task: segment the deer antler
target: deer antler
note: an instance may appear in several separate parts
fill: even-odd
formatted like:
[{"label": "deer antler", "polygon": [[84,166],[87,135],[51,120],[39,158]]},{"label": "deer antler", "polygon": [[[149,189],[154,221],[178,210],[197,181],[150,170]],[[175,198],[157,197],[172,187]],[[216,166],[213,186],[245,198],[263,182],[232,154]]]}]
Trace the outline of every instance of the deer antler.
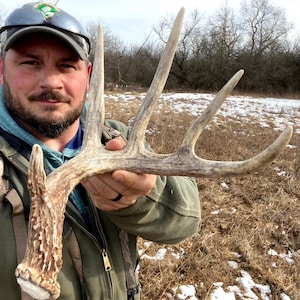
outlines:
[{"label": "deer antler", "polygon": [[202,131],[234,88],[243,74],[242,70],[235,74],[216,96],[204,112],[191,126],[188,130],[179,149],[174,153],[163,155],[150,152],[145,149],[144,142],[145,132],[153,109],[164,87],[169,73],[179,37],[184,14],[183,7],[178,14],[152,83],[136,118],[126,147],[119,151],[109,151],[105,149],[100,140],[104,119],[104,103],[103,46],[102,29],[99,27],[99,35],[89,97],[89,108],[82,150],[77,156],[54,171],[46,177],[43,166],[43,154],[40,146],[34,145],[31,154],[28,186],[31,192],[32,208],[27,248],[24,260],[16,269],[16,275],[18,282],[25,291],[37,299],[56,299],[60,293],[60,288],[57,282],[57,275],[62,265],[62,232],[65,209],[69,194],[80,181],[90,176],[120,169],[141,173],[150,173],[164,175],[183,175],[213,177],[240,175],[247,174],[272,161],[281,153],[292,136],[292,128],[288,127],[278,138],[274,143],[261,153],[250,159],[243,161],[228,162],[207,160],[197,157],[194,152],[195,143]]}]

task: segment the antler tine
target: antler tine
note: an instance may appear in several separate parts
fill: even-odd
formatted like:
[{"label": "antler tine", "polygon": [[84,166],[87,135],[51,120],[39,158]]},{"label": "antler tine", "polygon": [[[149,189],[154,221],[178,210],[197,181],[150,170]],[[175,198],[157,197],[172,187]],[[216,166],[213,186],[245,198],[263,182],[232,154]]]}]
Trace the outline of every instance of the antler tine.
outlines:
[{"label": "antler tine", "polygon": [[151,116],[153,110],[161,94],[167,80],[170,71],[180,35],[185,11],[185,9],[181,8],[177,15],[175,20],[167,43],[164,52],[163,52],[155,74],[150,87],[137,114],[130,136],[127,146],[131,151],[139,149],[140,150],[144,149],[144,138],[147,126]]},{"label": "antler tine", "polygon": [[216,95],[209,105],[202,114],[202,115],[195,120],[189,128],[186,133],[182,142],[181,147],[187,147],[193,150],[197,141],[197,140],[207,124],[209,123],[221,106],[228,96],[233,90],[243,75],[245,70],[239,70]]},{"label": "antler tine", "polygon": [[100,138],[102,131],[105,115],[104,90],[104,53],[103,32],[102,27],[103,26],[99,25],[98,30],[98,34],[97,41],[95,49],[95,53],[93,67],[90,84],[90,89],[87,96],[88,110],[86,121],[85,132],[83,142],[83,148],[90,146],[93,147],[102,147]]},{"label": "antler tine", "polygon": [[[244,175],[248,174],[269,163],[276,159],[285,148],[292,136],[293,132],[293,126],[288,126],[270,146],[263,151],[257,155],[251,158],[244,161],[238,162],[228,162],[229,167],[226,175],[224,176],[240,175]],[[214,177],[218,177],[223,176],[223,171],[221,170],[218,176],[218,168],[216,168],[216,173]],[[221,163],[219,168],[224,168]],[[232,166],[229,165],[232,164]]]},{"label": "antler tine", "polygon": [[[59,284],[56,280],[58,272],[61,268],[62,264],[62,256],[61,237],[63,227],[59,223],[59,219],[62,219],[61,215],[65,211],[64,203],[56,203],[52,202],[47,195],[46,176],[44,169],[44,161],[41,147],[38,145],[33,145],[28,174],[28,187],[30,191],[31,197],[30,222],[29,223],[27,244],[25,256],[23,260],[17,267],[15,271],[16,278],[18,283],[25,292],[37,299],[58,299],[60,292],[60,288]],[[65,191],[59,191],[63,194]]]},{"label": "antler tine", "polygon": [[[293,128],[289,125],[270,146],[260,153],[253,157],[243,161],[215,161],[207,160],[197,157],[194,153],[190,151],[190,148],[187,149],[183,147],[179,148],[177,152],[173,154],[171,160],[174,161],[173,171],[177,169],[177,174],[182,174],[198,177],[225,177],[245,175],[249,174],[270,163],[277,158],[287,145],[293,133]],[[184,161],[188,161],[188,163],[184,163]],[[176,162],[173,158],[176,157]],[[173,172],[175,176],[176,172]]]}]

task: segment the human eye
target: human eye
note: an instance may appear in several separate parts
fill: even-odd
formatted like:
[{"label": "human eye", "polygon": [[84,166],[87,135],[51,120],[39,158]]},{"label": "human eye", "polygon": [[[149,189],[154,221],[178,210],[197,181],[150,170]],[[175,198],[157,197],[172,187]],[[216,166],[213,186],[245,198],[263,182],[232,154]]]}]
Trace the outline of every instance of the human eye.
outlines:
[{"label": "human eye", "polygon": [[65,72],[69,72],[77,69],[76,64],[70,63],[61,63],[59,66],[59,68]]},{"label": "human eye", "polygon": [[68,63],[65,63],[61,64],[62,69],[63,68],[70,69],[75,69],[75,66],[72,64]]},{"label": "human eye", "polygon": [[36,60],[28,59],[24,60],[23,60],[19,63],[22,65],[34,66],[38,66],[39,64],[40,63]]},{"label": "human eye", "polygon": [[21,55],[17,58],[17,63],[18,61],[19,65],[27,67],[37,67],[41,65],[42,63],[42,61],[38,56],[34,55]]}]

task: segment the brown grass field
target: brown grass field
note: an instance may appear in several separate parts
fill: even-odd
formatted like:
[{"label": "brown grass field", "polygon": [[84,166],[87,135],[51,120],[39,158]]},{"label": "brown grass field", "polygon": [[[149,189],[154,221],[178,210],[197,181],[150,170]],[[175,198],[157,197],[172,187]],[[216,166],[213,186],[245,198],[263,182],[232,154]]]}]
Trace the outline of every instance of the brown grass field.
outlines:
[{"label": "brown grass field", "polygon": [[[269,299],[281,299],[280,294],[284,293],[294,300],[300,299],[300,195],[299,137],[295,133],[290,144],[298,146],[294,149],[287,148],[274,162],[249,176],[211,179],[207,178],[197,178],[202,208],[202,228],[197,234],[178,245],[171,246],[175,249],[185,249],[181,260],[168,255],[163,261],[141,260],[140,279],[143,293],[142,300],[168,299],[165,292],[171,292],[172,288],[187,284],[195,286],[197,299],[210,299],[210,293],[214,288],[213,283],[223,282],[223,288],[237,284],[236,280],[240,275],[241,270],[247,271],[257,283],[270,286],[272,292]],[[211,124],[214,130],[204,130],[197,143],[196,153],[203,158],[215,160],[241,160],[249,158],[261,151],[273,142],[280,133],[270,128],[264,128],[258,125],[236,122],[231,118],[220,125]],[[155,128],[147,137],[147,141],[157,153],[168,153],[174,151],[181,141],[186,129],[193,119],[188,112],[177,114],[167,113],[167,107],[163,107],[159,112],[155,112],[148,127]],[[126,103],[110,101],[110,95],[106,94],[106,103],[107,117],[117,119],[126,123],[134,116],[138,108],[137,102]],[[280,257],[268,254],[269,249],[273,249],[279,253],[293,253],[293,264]],[[154,243],[145,252],[152,256],[163,246]],[[235,269],[229,266],[228,261],[237,261],[239,268]],[[275,167],[286,172],[286,176],[278,176]],[[222,188],[221,183],[226,183],[227,189]],[[139,240],[142,248],[145,241]],[[171,123],[174,126],[164,126]],[[238,134],[242,131],[248,134]]]}]

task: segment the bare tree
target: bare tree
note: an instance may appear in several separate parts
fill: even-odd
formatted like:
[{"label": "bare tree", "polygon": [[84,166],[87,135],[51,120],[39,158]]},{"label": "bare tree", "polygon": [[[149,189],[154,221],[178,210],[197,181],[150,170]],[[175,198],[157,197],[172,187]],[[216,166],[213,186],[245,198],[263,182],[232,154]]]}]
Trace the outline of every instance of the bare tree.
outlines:
[{"label": "bare tree", "polygon": [[245,33],[245,47],[249,50],[251,55],[261,55],[267,51],[275,51],[279,49],[287,36],[287,34],[293,25],[287,22],[285,11],[280,7],[270,4],[269,0],[244,0],[241,5],[241,14],[244,21],[243,25]]},{"label": "bare tree", "polygon": [[[184,23],[177,50],[174,59],[173,66],[169,75],[173,75],[177,82],[173,85],[182,85],[186,84],[190,85],[192,84],[190,76],[190,66],[189,62],[193,56],[195,48],[202,36],[201,29],[201,25],[204,20],[203,14],[200,14],[199,10],[194,9],[188,17],[187,21]],[[163,44],[166,44],[167,37],[171,29],[171,25],[173,21],[174,17],[168,16],[160,20],[159,24],[153,28],[159,39]]]},{"label": "bare tree", "polygon": [[[105,49],[104,47],[105,55],[105,70],[106,68],[105,80],[106,84],[113,84],[114,86],[118,85],[122,85],[126,84],[124,76],[125,76],[123,71],[122,64],[125,59],[126,55],[126,48],[123,43],[118,36],[113,33],[108,26],[104,25],[104,31]],[[94,59],[95,47],[97,40],[97,35],[99,24],[102,22],[101,21],[90,21],[85,27],[91,41],[91,51],[90,60],[93,61]]]},{"label": "bare tree", "polygon": [[274,74],[280,74],[283,68],[286,68],[286,63],[284,59],[279,59],[286,50],[287,46],[287,39],[288,33],[292,26],[287,20],[285,12],[283,8],[272,5],[268,0],[244,0],[241,5],[241,16],[243,21],[244,41],[243,52],[240,59],[243,66],[247,71],[248,75],[248,82],[246,82],[247,89],[255,90],[263,92],[277,87],[279,80]]},{"label": "bare tree", "polygon": [[203,51],[208,55],[202,58],[210,63],[210,76],[211,88],[216,89],[223,85],[228,75],[235,71],[234,62],[240,48],[242,32],[239,22],[233,9],[229,7],[227,3],[225,3],[219,8],[213,16],[209,18],[206,26],[207,30],[205,40],[206,41],[199,50]]}]

